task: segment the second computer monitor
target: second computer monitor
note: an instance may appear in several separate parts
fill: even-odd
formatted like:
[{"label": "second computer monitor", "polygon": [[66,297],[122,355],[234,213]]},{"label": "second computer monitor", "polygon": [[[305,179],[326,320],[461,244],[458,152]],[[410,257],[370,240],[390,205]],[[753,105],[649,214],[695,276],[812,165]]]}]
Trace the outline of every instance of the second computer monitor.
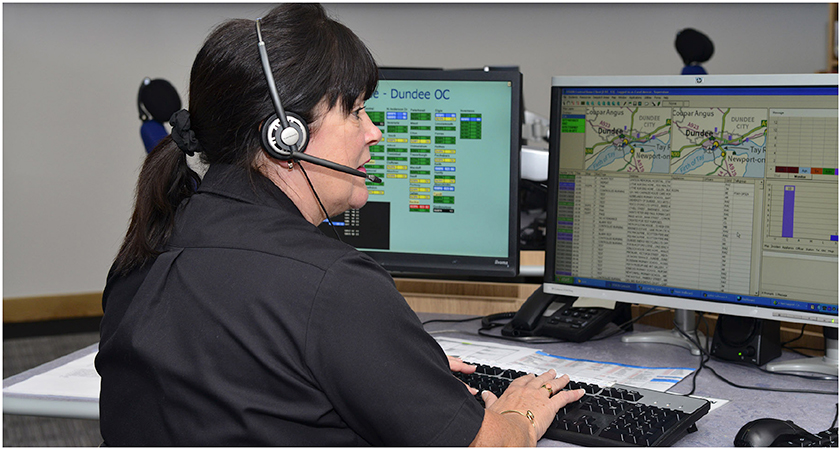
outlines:
[{"label": "second computer monitor", "polygon": [[598,297],[633,303],[837,327],[837,251],[837,180],[839,176],[837,153],[837,75],[718,75],[700,77],[674,76],[554,77],[552,89],[549,232],[545,290],[557,294]]},{"label": "second computer monitor", "polygon": [[521,75],[518,71],[442,70],[382,70],[377,90],[366,103],[366,113],[382,132],[382,142],[370,148],[372,161],[365,166],[367,171],[381,178],[381,183],[368,183],[369,201],[363,208],[332,218],[341,239],[367,253],[392,273],[430,274],[460,276],[515,276],[518,271],[518,182],[519,170]]}]

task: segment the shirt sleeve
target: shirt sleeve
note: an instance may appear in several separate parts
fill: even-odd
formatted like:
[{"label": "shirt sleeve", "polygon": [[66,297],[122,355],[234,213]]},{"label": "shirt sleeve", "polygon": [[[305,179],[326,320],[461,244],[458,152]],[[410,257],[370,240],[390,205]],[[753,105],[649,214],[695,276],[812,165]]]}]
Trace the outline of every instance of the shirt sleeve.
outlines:
[{"label": "shirt sleeve", "polygon": [[318,289],[307,328],[306,345],[307,364],[314,378],[344,421],[369,444],[393,446],[449,446],[468,445],[474,439],[482,423],[484,410],[462,383],[451,374],[446,356],[435,340],[425,332],[418,318],[395,287],[391,278],[379,265],[361,252],[344,257],[327,271]]}]

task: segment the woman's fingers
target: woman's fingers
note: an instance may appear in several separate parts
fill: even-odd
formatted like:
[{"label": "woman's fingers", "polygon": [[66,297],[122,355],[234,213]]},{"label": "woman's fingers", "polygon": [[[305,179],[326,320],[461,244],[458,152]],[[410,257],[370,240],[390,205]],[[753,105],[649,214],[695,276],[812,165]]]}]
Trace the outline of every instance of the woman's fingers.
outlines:
[{"label": "woman's fingers", "polygon": [[585,394],[585,390],[581,389],[575,390],[563,390],[556,392],[551,398],[551,402],[557,405],[557,409],[561,408],[567,404],[578,400],[582,398]]},{"label": "woman's fingers", "polygon": [[448,356],[448,360],[451,372],[461,372],[466,374],[470,374],[475,372],[476,366],[465,363],[462,359],[456,357]]},{"label": "woman's fingers", "polygon": [[485,407],[488,408],[498,399],[496,395],[490,391],[486,390],[482,392],[481,393],[481,397],[485,404]]}]

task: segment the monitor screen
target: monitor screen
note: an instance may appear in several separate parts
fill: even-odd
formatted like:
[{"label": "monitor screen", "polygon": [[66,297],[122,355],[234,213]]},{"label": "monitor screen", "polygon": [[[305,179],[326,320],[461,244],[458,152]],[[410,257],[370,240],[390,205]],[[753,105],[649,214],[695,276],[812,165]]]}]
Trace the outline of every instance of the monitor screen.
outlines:
[{"label": "monitor screen", "polygon": [[521,74],[517,71],[445,70],[382,70],[376,93],[366,102],[366,113],[382,132],[382,141],[370,148],[372,160],[364,168],[381,179],[381,183],[367,182],[369,200],[363,208],[346,212],[332,220],[341,239],[367,253],[392,273],[506,277],[516,276],[518,271],[518,179],[519,175]]},{"label": "monitor screen", "polygon": [[553,77],[552,84],[548,235],[545,292],[601,298],[624,302],[837,327],[837,230],[837,185],[839,165],[837,135],[837,75],[737,75],[618,77]]}]

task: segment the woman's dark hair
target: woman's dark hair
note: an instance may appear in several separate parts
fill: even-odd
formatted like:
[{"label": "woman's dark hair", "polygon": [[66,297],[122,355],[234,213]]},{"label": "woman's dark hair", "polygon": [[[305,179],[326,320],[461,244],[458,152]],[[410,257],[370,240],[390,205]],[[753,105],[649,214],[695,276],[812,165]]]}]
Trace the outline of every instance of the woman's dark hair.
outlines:
[{"label": "woman's dark hair", "polygon": [[[323,100],[328,108],[339,107],[347,115],[358,98],[368,99],[376,89],[378,69],[372,55],[358,37],[345,26],[329,18],[321,4],[281,4],[261,18],[261,30],[277,87],[284,109],[295,112],[311,124],[316,120],[317,107]],[[189,109],[192,129],[203,150],[200,154],[204,162],[238,165],[258,175],[257,156],[262,151],[259,130],[261,123],[274,112],[257,47],[255,20],[232,19],[218,26],[207,38],[192,65],[189,89]],[[138,179],[134,209],[125,239],[116,257],[115,269],[120,275],[143,265],[161,252],[171,235],[176,209],[193,194],[200,179],[186,164],[184,154],[170,138],[166,137],[146,158]]]}]

